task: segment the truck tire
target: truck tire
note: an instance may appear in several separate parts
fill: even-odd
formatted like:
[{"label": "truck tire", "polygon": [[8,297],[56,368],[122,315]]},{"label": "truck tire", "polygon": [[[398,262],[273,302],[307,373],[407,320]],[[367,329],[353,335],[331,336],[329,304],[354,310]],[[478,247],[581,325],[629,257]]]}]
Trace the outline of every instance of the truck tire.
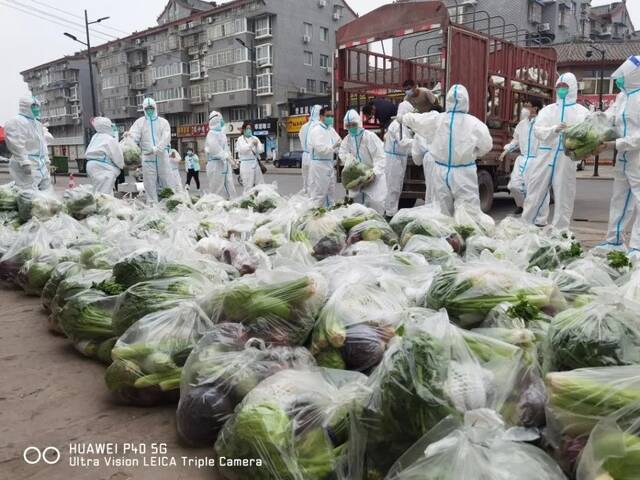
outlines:
[{"label": "truck tire", "polygon": [[491,175],[488,171],[484,170],[478,170],[478,180],[479,192],[481,208],[484,213],[489,213],[492,208],[494,196],[494,184],[493,179]]},{"label": "truck tire", "polygon": [[400,198],[399,203],[399,209],[407,208],[411,208],[415,206],[417,199],[415,198]]}]

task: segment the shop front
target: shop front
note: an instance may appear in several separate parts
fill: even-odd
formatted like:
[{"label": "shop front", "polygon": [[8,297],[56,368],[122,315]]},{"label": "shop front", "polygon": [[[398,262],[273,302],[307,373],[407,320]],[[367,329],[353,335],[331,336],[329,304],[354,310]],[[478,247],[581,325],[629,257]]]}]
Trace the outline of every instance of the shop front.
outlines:
[{"label": "shop front", "polygon": [[307,122],[309,118],[309,114],[301,114],[297,115],[292,115],[286,118],[286,127],[288,143],[287,147],[289,152],[298,150],[302,150],[301,143],[299,137],[299,133],[303,125]]},{"label": "shop front", "polygon": [[267,159],[271,160],[278,155],[277,135],[278,127],[278,123],[277,119],[273,119],[261,119],[256,121],[254,125],[254,135],[260,139],[264,147],[264,153],[261,159]]}]

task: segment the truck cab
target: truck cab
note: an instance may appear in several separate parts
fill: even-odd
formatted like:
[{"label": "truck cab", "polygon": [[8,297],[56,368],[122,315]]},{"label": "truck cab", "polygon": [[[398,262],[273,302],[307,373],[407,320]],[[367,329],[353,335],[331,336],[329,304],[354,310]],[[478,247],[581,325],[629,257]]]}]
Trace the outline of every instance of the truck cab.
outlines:
[{"label": "truck cab", "polygon": [[[541,98],[545,105],[553,99],[557,58],[554,48],[542,46],[544,40],[504,23],[502,19],[481,11],[459,15],[439,1],[426,1],[388,4],[350,22],[336,31],[333,101],[336,112],[336,128],[341,135],[346,134],[342,121],[347,108],[360,110],[371,98],[384,97],[398,103],[404,99],[402,84],[410,78],[420,86],[440,91],[440,104],[445,106],[445,95],[452,84],[464,84],[470,95],[470,113],[487,124],[493,137],[494,146],[491,152],[477,161],[481,205],[485,213],[492,208],[494,192],[505,191],[512,165],[511,159],[501,162],[499,157],[520,117],[521,106],[529,96]],[[400,207],[412,206],[420,198],[424,198],[425,182],[422,167],[417,167],[410,159],[407,169]],[[378,42],[392,38],[397,47],[405,39],[419,39],[425,53],[417,54],[402,59],[394,49],[393,55],[375,52],[370,48]],[[366,123],[364,127],[379,130],[375,124]]]}]

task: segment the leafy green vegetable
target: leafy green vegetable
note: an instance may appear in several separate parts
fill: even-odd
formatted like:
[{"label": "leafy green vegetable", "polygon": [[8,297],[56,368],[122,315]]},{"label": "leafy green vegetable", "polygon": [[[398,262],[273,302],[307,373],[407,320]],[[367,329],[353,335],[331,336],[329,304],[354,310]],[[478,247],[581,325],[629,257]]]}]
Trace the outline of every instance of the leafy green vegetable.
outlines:
[{"label": "leafy green vegetable", "polygon": [[374,179],[374,171],[364,163],[355,161],[357,162],[348,162],[343,169],[341,175],[341,182],[346,190],[353,190],[361,187],[369,183]]},{"label": "leafy green vegetable", "polygon": [[172,188],[167,187],[165,187],[160,190],[158,197],[161,200],[165,200],[171,198],[174,194],[175,193]]},{"label": "leafy green vegetable", "polygon": [[624,252],[620,251],[612,251],[607,253],[607,260],[610,267],[617,269],[621,269],[631,267],[631,262],[628,256]]}]

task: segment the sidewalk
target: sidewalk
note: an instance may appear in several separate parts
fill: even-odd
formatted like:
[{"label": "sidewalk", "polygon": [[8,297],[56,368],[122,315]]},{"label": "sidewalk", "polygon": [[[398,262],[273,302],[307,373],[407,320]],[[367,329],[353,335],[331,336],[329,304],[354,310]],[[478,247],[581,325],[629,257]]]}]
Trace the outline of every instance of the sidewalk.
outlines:
[{"label": "sidewalk", "polygon": [[577,171],[577,178],[583,180],[587,179],[590,180],[613,180],[614,169],[615,167],[611,165],[599,165],[598,177],[593,177],[593,165],[586,165],[584,170],[580,171]]}]

